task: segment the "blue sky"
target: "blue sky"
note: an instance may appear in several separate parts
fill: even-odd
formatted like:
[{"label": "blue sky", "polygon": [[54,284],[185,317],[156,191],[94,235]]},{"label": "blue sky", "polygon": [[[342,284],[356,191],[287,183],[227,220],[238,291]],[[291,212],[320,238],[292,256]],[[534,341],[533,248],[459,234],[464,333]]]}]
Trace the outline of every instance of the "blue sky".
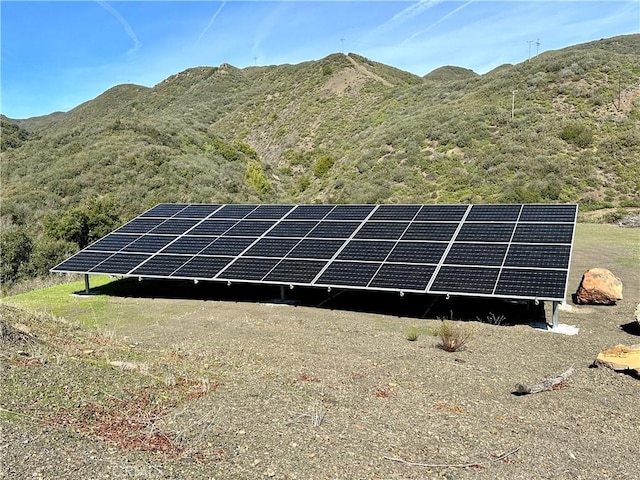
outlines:
[{"label": "blue sky", "polygon": [[152,86],[173,74],[194,66],[229,63],[240,68],[255,65],[291,64],[318,59],[335,52],[353,52],[419,75],[444,65],[459,65],[483,74],[501,64],[523,62],[531,54],[607,37],[640,32],[640,0],[508,1],[471,0],[467,1],[432,0],[414,1],[242,1],[53,1],[43,2],[2,0],[0,4],[1,26],[1,89],[0,112],[12,118],[23,118],[68,110],[118,84],[129,83]]}]

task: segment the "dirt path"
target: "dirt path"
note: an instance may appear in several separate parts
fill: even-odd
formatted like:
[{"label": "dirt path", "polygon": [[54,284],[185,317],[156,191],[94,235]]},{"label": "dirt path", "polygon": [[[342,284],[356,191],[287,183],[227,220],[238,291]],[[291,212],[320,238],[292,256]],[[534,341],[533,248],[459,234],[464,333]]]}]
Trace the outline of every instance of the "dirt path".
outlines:
[{"label": "dirt path", "polygon": [[390,87],[394,87],[394,85],[385,79],[370,71],[365,67],[359,63],[357,61],[347,54],[346,57],[353,65],[357,70],[370,78],[382,83],[386,86]]}]

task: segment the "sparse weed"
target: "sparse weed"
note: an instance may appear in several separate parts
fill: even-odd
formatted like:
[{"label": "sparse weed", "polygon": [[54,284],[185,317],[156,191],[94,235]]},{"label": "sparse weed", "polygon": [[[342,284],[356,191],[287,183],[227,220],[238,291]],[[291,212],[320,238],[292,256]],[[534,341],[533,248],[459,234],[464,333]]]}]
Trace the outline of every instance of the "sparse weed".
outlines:
[{"label": "sparse weed", "polygon": [[407,328],[404,330],[405,338],[409,341],[414,342],[412,341],[417,341],[422,334],[426,332],[423,330],[415,326],[411,326]]},{"label": "sparse weed", "polygon": [[438,347],[448,352],[455,352],[464,348],[470,338],[470,334],[461,327],[451,323],[449,321],[443,320],[439,326],[435,331],[435,335],[439,337],[440,341]]},{"label": "sparse weed", "polygon": [[478,317],[476,317],[478,321],[492,325],[496,325],[497,326],[502,325],[502,323],[506,320],[506,316],[504,315],[497,315],[492,312],[490,312],[486,317],[484,320]]}]

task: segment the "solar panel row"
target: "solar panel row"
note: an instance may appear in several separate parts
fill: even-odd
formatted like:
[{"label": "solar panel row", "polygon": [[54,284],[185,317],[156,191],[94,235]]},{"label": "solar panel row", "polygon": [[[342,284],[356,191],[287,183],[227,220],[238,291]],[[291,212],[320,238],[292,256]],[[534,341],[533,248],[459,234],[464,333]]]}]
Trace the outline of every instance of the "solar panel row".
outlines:
[{"label": "solar panel row", "polygon": [[429,293],[450,293],[558,300],[564,300],[577,209],[575,205],[239,205],[159,204],[52,269],[58,272],[101,273],[146,277],[172,278],[374,289]]}]

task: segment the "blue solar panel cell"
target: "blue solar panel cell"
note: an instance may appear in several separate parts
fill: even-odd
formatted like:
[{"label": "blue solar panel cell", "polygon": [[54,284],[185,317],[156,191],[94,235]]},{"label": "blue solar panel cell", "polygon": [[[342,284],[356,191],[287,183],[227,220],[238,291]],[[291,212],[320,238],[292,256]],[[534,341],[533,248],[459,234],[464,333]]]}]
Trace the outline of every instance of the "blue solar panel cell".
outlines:
[{"label": "blue solar panel cell", "polygon": [[225,205],[210,216],[210,218],[238,219],[242,219],[248,215],[257,208],[257,205],[251,205],[241,204],[237,205],[232,204],[228,205]]},{"label": "blue solar panel cell", "polygon": [[254,210],[244,218],[250,219],[271,220],[276,220],[280,219],[288,213],[293,207],[292,205],[260,205]]},{"label": "blue solar panel cell", "polygon": [[200,279],[212,279],[235,258],[233,257],[194,257],[173,273],[172,276],[177,277]]},{"label": "blue solar panel cell", "polygon": [[450,242],[458,227],[458,223],[433,223],[413,222],[407,229],[401,240],[439,241]]},{"label": "blue solar panel cell", "polygon": [[288,258],[309,259],[331,259],[344,243],[343,240],[304,239],[303,239],[287,256]]},{"label": "blue solar panel cell", "polygon": [[306,236],[311,230],[317,226],[318,222],[316,221],[290,221],[286,220],[277,224],[274,228],[269,231],[266,235],[272,237],[287,237],[302,238]]},{"label": "blue solar panel cell", "polygon": [[211,236],[207,237],[201,236],[182,236],[170,245],[167,246],[163,251],[163,253],[188,254],[196,254],[200,252],[218,238]]},{"label": "blue solar panel cell", "polygon": [[374,220],[383,220],[406,221],[411,221],[422,206],[418,205],[380,205],[369,219]]},{"label": "blue solar panel cell", "polygon": [[95,267],[110,257],[114,253],[89,251],[85,250],[76,254],[55,267],[54,271],[65,272],[90,272]]},{"label": "blue solar panel cell", "polygon": [[512,244],[510,248],[504,266],[545,268],[567,268],[569,262],[571,249],[569,245],[536,245]]},{"label": "blue solar panel cell", "polygon": [[188,206],[188,204],[159,204],[157,205],[141,215],[139,217],[155,217],[168,218],[174,215],[182,210]]},{"label": "blue solar panel cell", "polygon": [[436,267],[432,265],[400,264],[383,264],[378,272],[368,286],[375,288],[393,289],[404,291],[425,291]]},{"label": "blue solar panel cell", "polygon": [[481,221],[485,222],[490,221],[498,221],[502,222],[511,221],[517,221],[522,207],[521,205],[473,205],[466,218],[466,222],[477,221]]},{"label": "blue solar panel cell", "polygon": [[495,295],[502,295],[510,297],[549,298],[563,299],[565,294],[567,274],[567,270],[544,270],[522,269],[504,269],[501,275],[495,291]]},{"label": "blue solar panel cell", "polygon": [[332,205],[299,205],[285,217],[288,220],[322,220],[327,214],[333,210],[334,206]]},{"label": "blue solar panel cell", "polygon": [[518,225],[512,241],[519,243],[548,243],[571,244],[573,239],[573,232],[574,228],[573,224],[548,224],[522,223]]},{"label": "blue solar panel cell", "polygon": [[384,261],[395,244],[394,242],[386,241],[375,241],[353,240],[348,242],[340,253],[337,258],[341,260],[372,261]]},{"label": "blue solar panel cell", "polygon": [[233,237],[240,236],[251,236],[255,237],[260,236],[275,225],[275,221],[247,220],[242,220],[226,232],[225,235]]},{"label": "blue solar panel cell", "polygon": [[321,261],[299,260],[294,260],[284,259],[266,276],[264,280],[270,282],[279,282],[289,284],[310,284],[316,276],[322,269],[327,262]]},{"label": "blue solar panel cell", "polygon": [[221,205],[213,204],[193,204],[195,205],[190,205],[175,214],[175,218],[184,218],[203,219],[207,217],[217,210],[221,207]]},{"label": "blue solar panel cell", "polygon": [[165,235],[156,235],[149,234],[141,236],[135,241],[123,248],[123,251],[131,252],[156,253],[161,250],[167,245],[176,239],[178,237]]},{"label": "blue solar panel cell", "polygon": [[287,255],[292,248],[296,246],[299,241],[298,239],[268,238],[262,238],[252,245],[243,255],[249,257],[283,257]]},{"label": "blue solar panel cell", "polygon": [[279,259],[263,258],[248,258],[240,257],[232,263],[222,272],[218,276],[218,278],[226,280],[255,281],[261,280],[279,263]]},{"label": "blue solar panel cell", "polygon": [[510,242],[515,225],[515,223],[464,223],[461,228],[456,238],[456,241],[467,242],[478,242],[493,243],[495,242],[504,243]]},{"label": "blue solar panel cell", "polygon": [[349,238],[360,225],[360,223],[354,222],[323,221],[322,221],[307,235],[311,238],[325,238],[329,239],[334,238],[341,238],[345,239]]},{"label": "blue solar panel cell", "polygon": [[466,205],[423,205],[421,209],[414,219],[415,221],[438,222],[442,222],[449,221],[458,222],[462,219],[468,208]]},{"label": "blue solar panel cell", "polygon": [[372,205],[337,205],[326,217],[327,220],[364,220],[371,212],[376,207]]},{"label": "blue solar panel cell", "polygon": [[135,276],[145,276],[168,277],[172,275],[174,271],[178,270],[183,265],[193,257],[180,255],[171,255],[157,254],[138,267],[130,273]]},{"label": "blue solar panel cell", "polygon": [[106,251],[115,252],[120,250],[139,238],[139,235],[119,234],[111,233],[86,248],[86,250],[99,251]]},{"label": "blue solar panel cell", "polygon": [[387,260],[389,262],[407,263],[414,264],[418,263],[427,264],[438,264],[447,247],[446,243],[420,242],[406,242],[402,241],[397,244]]},{"label": "blue solar panel cell", "polygon": [[316,284],[330,286],[334,286],[343,285],[355,287],[366,287],[380,267],[381,263],[346,262],[345,261],[333,261],[326,269],[316,282]]},{"label": "blue solar panel cell", "polygon": [[532,222],[555,223],[561,222],[574,223],[577,212],[577,205],[524,205],[520,219],[521,222]]},{"label": "blue solar panel cell", "polygon": [[507,249],[507,244],[488,244],[466,243],[454,243],[451,248],[445,260],[444,264],[457,265],[470,265],[493,266],[501,266],[504,260]]},{"label": "blue solar panel cell", "polygon": [[210,236],[223,235],[238,222],[235,220],[206,220],[196,226],[190,231],[189,230],[189,235],[203,235]]},{"label": "blue solar panel cell", "polygon": [[239,255],[248,247],[258,239],[254,238],[246,238],[220,237],[201,252],[201,255],[208,255],[235,256]]},{"label": "blue solar panel cell", "polygon": [[436,275],[435,279],[430,289],[432,292],[449,293],[462,293],[492,295],[500,270],[499,268],[485,268],[469,267],[443,266]]},{"label": "blue solar panel cell", "polygon": [[120,274],[125,274],[132,270],[150,257],[150,255],[125,253],[116,253],[100,264],[91,269],[91,273]]},{"label": "blue solar panel cell", "polygon": [[371,221],[363,224],[355,236],[355,238],[362,239],[370,239],[379,240],[383,239],[396,240],[402,236],[409,224],[408,222],[375,222]]},{"label": "blue solar panel cell", "polygon": [[179,235],[185,233],[198,223],[198,220],[192,219],[186,219],[170,218],[165,221],[150,231],[150,233],[157,234],[164,234]]},{"label": "blue solar panel cell", "polygon": [[136,233],[140,234],[147,233],[161,224],[165,221],[165,219],[153,218],[147,218],[139,217],[117,229],[114,233]]}]

